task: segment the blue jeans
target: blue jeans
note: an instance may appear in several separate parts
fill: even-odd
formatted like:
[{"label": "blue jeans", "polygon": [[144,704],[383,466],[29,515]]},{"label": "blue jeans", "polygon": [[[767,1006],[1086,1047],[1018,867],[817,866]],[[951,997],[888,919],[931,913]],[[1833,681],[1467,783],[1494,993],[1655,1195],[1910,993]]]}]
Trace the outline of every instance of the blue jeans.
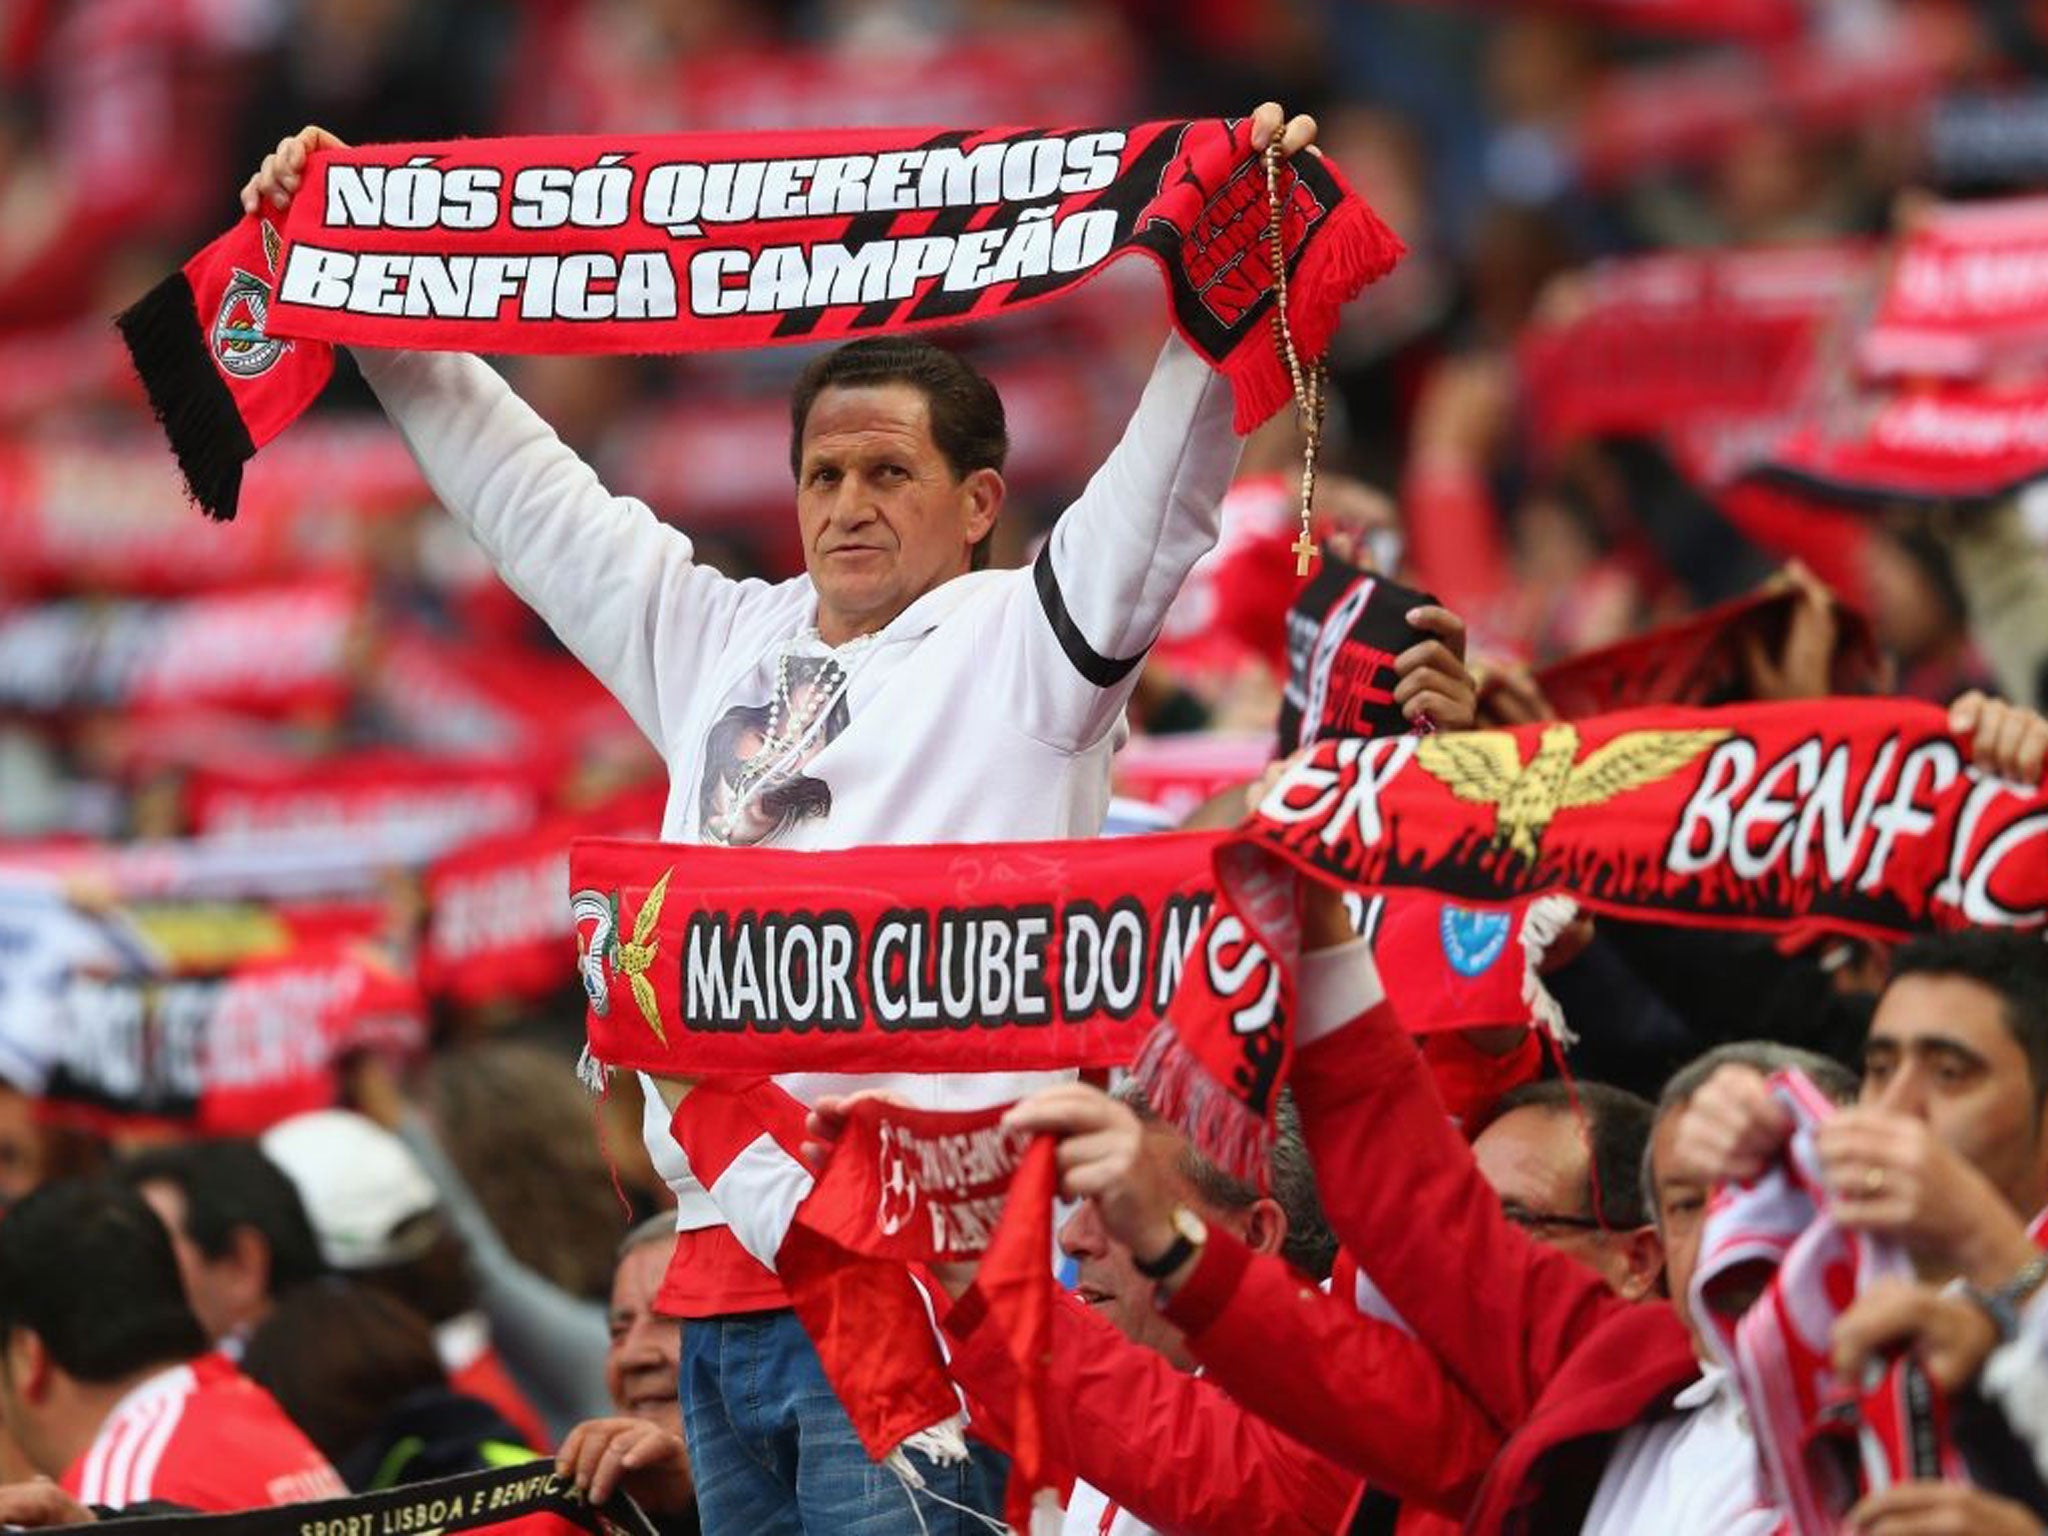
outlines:
[{"label": "blue jeans", "polygon": [[[680,1396],[704,1536],[986,1536],[987,1526],[923,1494],[911,1494],[893,1472],[869,1459],[823,1373],[815,1348],[791,1310],[689,1320],[683,1329]],[[970,1440],[971,1458],[961,1466],[941,1466],[914,1452],[907,1453],[930,1489],[953,1503],[1000,1518],[1007,1460],[986,1446]]]}]

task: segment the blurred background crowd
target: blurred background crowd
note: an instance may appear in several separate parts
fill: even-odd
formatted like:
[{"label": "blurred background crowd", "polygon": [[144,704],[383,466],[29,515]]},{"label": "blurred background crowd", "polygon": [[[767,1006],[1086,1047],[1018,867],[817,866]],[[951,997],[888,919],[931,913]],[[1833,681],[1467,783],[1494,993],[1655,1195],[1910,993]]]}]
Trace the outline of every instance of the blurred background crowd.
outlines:
[{"label": "blurred background crowd", "polygon": [[[2048,468],[2047,358],[1996,332],[1966,361],[1876,346],[1905,251],[1982,199],[2048,227],[2026,194],[2048,179],[2048,11],[2028,0],[138,0],[12,0],[0,9],[0,1081],[0,1197],[103,1160],[109,1141],[260,1133],[286,1115],[346,1100],[393,1127],[421,1121],[512,1256],[572,1297],[604,1298],[625,1219],[660,1207],[629,1083],[598,1109],[606,1178],[573,1061],[582,1008],[569,971],[564,849],[573,834],[653,835],[665,789],[659,759],[431,501],[402,445],[352,376],[252,467],[235,524],[210,526],[184,502],[108,319],[233,217],[235,190],[280,136],[314,121],[355,143],[475,135],[920,123],[1110,123],[1238,110],[1268,98],[1319,116],[1322,146],[1411,248],[1399,270],[1348,310],[1329,359],[1334,388],[1319,515],[1363,532],[1374,559],[1462,612],[1495,719],[1541,715],[1541,668],[1777,581],[1834,629],[1819,643],[1782,628],[1737,659],[1723,696],[1825,692],[1835,630],[1853,627],[1889,688],[1938,701],[1980,685],[2036,707],[2048,699],[2048,507],[2024,488]],[[521,393],[620,491],[641,496],[732,574],[798,573],[787,462],[787,388],[807,351],[635,359],[534,356],[504,363]],[[1285,417],[1253,439],[1225,530],[1149,664],[1120,781],[1129,823],[1165,822],[1270,755],[1299,443]],[[1163,334],[1146,263],[1124,262],[1072,299],[959,337],[1004,393],[1015,447],[998,564],[1019,564],[1118,435]],[[1713,993],[1675,964],[1662,974],[1684,1043],[1640,1044],[1606,1075],[1644,1085],[1714,1036]],[[2007,414],[1997,440],[1887,448],[1875,425],[1918,400]]]}]

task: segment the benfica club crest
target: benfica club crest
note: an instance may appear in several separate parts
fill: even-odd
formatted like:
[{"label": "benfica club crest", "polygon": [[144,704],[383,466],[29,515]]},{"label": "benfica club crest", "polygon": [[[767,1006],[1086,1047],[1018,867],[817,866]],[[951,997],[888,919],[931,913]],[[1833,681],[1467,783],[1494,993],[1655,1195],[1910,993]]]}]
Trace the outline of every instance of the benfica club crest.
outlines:
[{"label": "benfica club crest", "polygon": [[[286,350],[289,343],[266,335],[267,312],[271,296],[270,282],[237,266],[224,290],[211,332],[212,351],[222,369],[236,378],[254,378],[269,370]],[[264,253],[271,272],[275,272],[282,239],[267,219],[261,225]]]},{"label": "benfica club crest", "polygon": [[269,285],[261,279],[237,267],[224,292],[211,334],[213,352],[220,366],[231,375],[243,378],[259,376],[273,366],[285,349],[285,342],[266,336],[264,328],[270,295]]},{"label": "benfica club crest", "polygon": [[659,939],[653,936],[674,866],[669,867],[650,890],[637,915],[631,918],[630,936],[622,931],[626,922],[618,891],[579,890],[572,895],[571,904],[579,950],[578,971],[593,1013],[601,1018],[609,1014],[611,981],[616,976],[624,979],[645,1022],[660,1042],[667,1044],[656,994],[647,973],[659,951]]}]

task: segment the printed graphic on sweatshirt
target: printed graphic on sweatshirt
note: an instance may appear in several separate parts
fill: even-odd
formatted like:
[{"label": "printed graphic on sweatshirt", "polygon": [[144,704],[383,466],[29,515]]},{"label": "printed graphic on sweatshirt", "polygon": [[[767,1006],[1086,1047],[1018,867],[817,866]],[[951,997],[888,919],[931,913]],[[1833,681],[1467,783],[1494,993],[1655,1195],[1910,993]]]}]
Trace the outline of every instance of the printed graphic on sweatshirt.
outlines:
[{"label": "printed graphic on sweatshirt", "polygon": [[846,696],[846,673],[835,657],[784,655],[778,664],[776,690],[767,703],[728,708],[708,733],[699,799],[699,821],[703,840],[733,847],[768,843],[797,820],[829,816],[833,799],[827,783],[804,772],[813,758],[845,730],[850,717]]}]

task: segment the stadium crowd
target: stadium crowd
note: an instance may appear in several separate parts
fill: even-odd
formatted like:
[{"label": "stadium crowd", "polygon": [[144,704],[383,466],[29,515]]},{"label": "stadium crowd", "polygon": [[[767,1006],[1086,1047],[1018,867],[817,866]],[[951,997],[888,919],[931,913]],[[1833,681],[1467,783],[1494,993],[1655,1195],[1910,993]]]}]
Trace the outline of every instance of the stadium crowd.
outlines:
[{"label": "stadium crowd", "polygon": [[[2048,21],[2023,4],[1950,0],[1189,0],[17,0],[0,25],[0,1523],[39,1526],[325,1501],[530,1462],[603,1503],[624,1492],[662,1534],[999,1530],[1012,1455],[1061,1470],[1050,1529],[1104,1536],[1437,1531],[2027,1533],[2048,1523],[2048,922],[1711,926],[1607,909],[1524,931],[1506,993],[1475,1001],[1403,975],[1415,950],[1326,883],[1300,881],[1293,1055],[1260,1178],[1209,1154],[1122,1071],[779,1076],[802,1130],[753,1137],[714,1085],[621,1070],[579,1084],[591,957],[626,919],[571,909],[567,848],[581,836],[804,850],[1157,834],[1235,825],[1307,771],[1276,727],[1288,689],[1301,428],[1288,410],[1239,442],[1224,385],[1169,328],[1148,263],[1120,261],[1072,296],[937,336],[632,359],[359,351],[313,413],[252,464],[231,526],[190,508],[109,320],[236,213],[284,208],[322,149],[459,136],[1134,121],[1256,111],[1253,143],[1331,159],[1409,248],[1340,318],[1314,516],[1324,552],[1413,592],[1383,701],[1422,742],[1650,706],[1804,706],[1846,695],[1940,705],[1977,782],[2039,795],[2048,768],[2048,196]],[[1013,1353],[962,1262],[919,1276],[967,1434],[916,1436],[878,1465],[774,1269],[781,1227],[868,1099],[979,1111],[1058,1144],[1057,1302],[1035,1364]],[[1952,315],[1903,321],[1915,259],[1958,249],[2011,263]],[[1815,1232],[1850,1257],[1797,1285],[1769,1271]],[[1013,1410],[1020,1367],[1050,1384],[1042,1421]]]}]

